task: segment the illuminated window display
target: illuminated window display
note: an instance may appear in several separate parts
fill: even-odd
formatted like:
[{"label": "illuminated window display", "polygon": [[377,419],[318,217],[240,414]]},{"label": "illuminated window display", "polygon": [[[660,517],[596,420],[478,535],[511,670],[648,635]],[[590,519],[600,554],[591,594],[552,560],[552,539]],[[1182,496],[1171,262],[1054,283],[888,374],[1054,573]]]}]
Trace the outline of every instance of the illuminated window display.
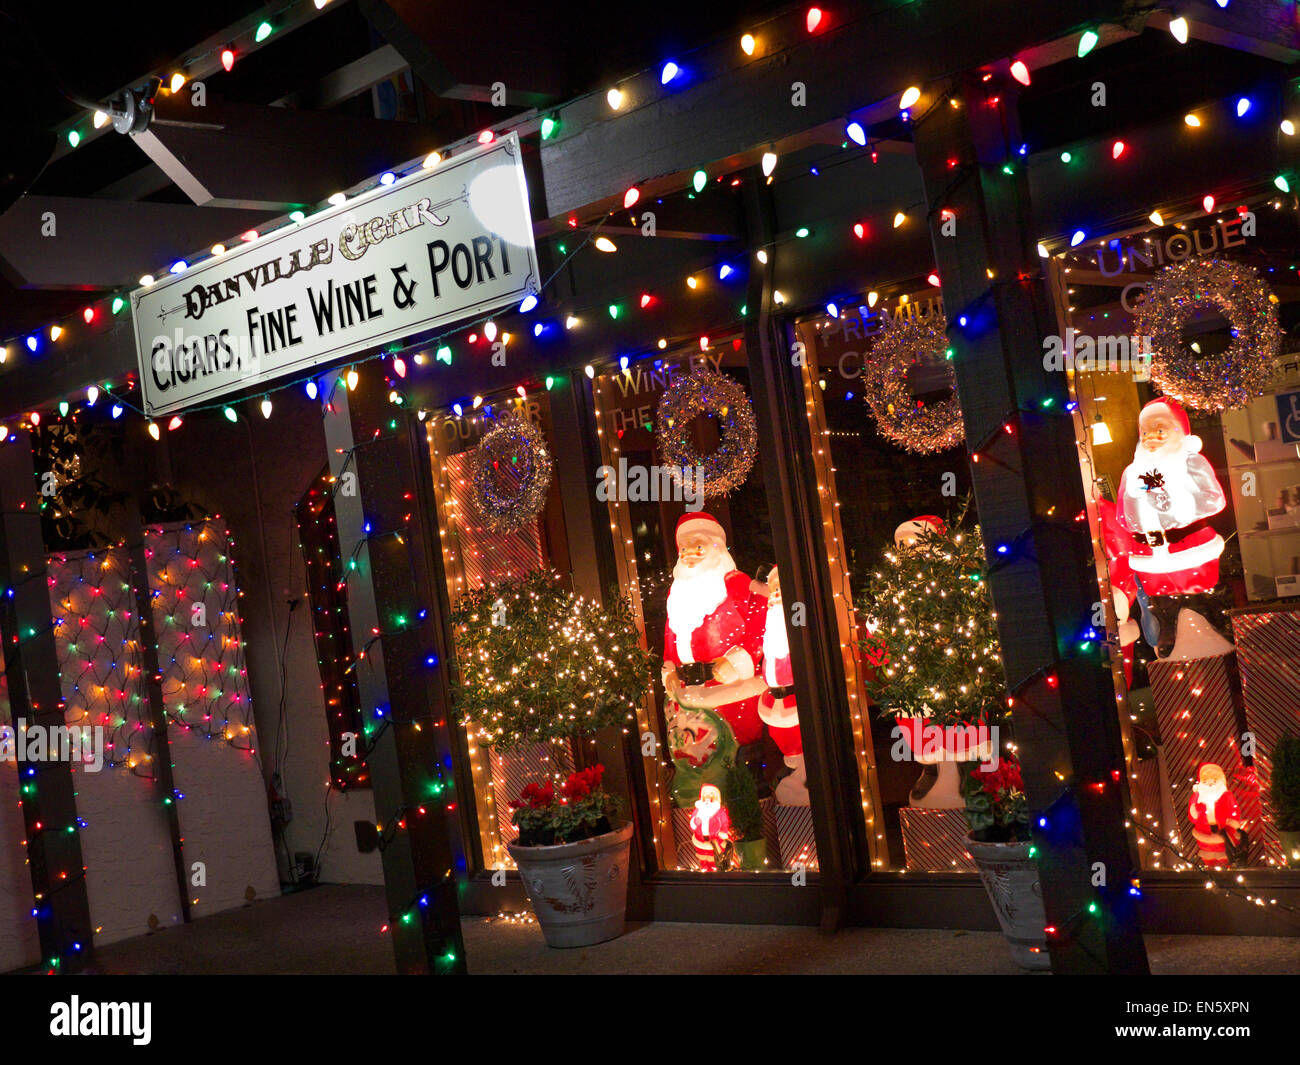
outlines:
[{"label": "illuminated window display", "polygon": [[1129,774],[1135,841],[1145,869],[1195,872],[1279,868],[1285,865],[1285,790],[1274,793],[1274,774],[1286,764],[1287,736],[1300,732],[1300,702],[1294,682],[1294,648],[1300,646],[1293,575],[1300,567],[1300,527],[1288,520],[1293,483],[1300,479],[1300,434],[1288,420],[1297,381],[1295,292],[1282,275],[1291,268],[1297,241],[1294,215],[1278,200],[1260,198],[1228,213],[1162,210],[1147,233],[1104,239],[1050,260],[1062,328],[1063,371],[1069,373],[1094,542]]},{"label": "illuminated window display", "polygon": [[754,459],[756,441],[743,342],[728,338],[694,350],[666,350],[657,358],[595,374],[593,386],[604,470],[596,497],[607,505],[620,583],[633,600],[649,647],[663,653],[660,677],[639,715],[638,730],[658,737],[661,757],[645,759],[656,855],[661,869],[710,872],[756,872],[816,868],[817,862],[780,579],[775,569],[766,490]]},{"label": "illuminated window display", "polygon": [[[544,394],[526,398],[514,396],[495,403],[479,397],[460,412],[427,421],[427,436],[432,466],[439,535],[449,603],[454,607],[467,594],[488,585],[549,569],[565,574],[569,571],[569,556],[557,486],[550,477],[550,454],[535,449],[549,434],[549,408]],[[484,865],[490,869],[514,868],[505,846],[515,835],[509,804],[530,783],[575,770],[572,742],[566,738],[500,751],[480,745],[473,727],[465,732],[475,791],[475,806]]]},{"label": "illuminated window display", "polygon": [[795,324],[795,340],[806,354],[803,389],[822,510],[826,555],[831,574],[858,758],[862,803],[874,869],[969,874],[976,870],[965,843],[969,828],[961,788],[963,763],[1012,753],[994,617],[981,575],[985,562],[973,508],[964,504],[970,492],[960,411],[947,369],[942,304],[934,295],[902,283],[886,293]]}]

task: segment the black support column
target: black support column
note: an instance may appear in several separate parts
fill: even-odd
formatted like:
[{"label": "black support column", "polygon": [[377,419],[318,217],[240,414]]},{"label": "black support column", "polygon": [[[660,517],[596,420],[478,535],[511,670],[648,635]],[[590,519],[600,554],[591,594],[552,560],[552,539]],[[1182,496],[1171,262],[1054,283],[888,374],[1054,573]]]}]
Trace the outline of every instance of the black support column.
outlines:
[{"label": "black support column", "polygon": [[[1013,86],[968,71],[918,119],[913,137],[923,175],[969,450],[980,454],[971,471],[983,534],[993,568],[990,580],[1030,806],[1054,970],[1059,973],[1147,973],[1148,967],[1130,884],[1136,872],[1125,827],[1127,784],[1115,697],[1096,642],[1080,649],[1098,594],[1087,523],[1074,520],[1085,508],[1065,375],[1044,369],[1043,337],[1057,328],[1046,297],[1019,143]],[[944,226],[943,210],[953,211],[956,232]]]},{"label": "black support column", "polygon": [[[21,722],[46,729],[62,727],[65,721],[30,438],[28,433],[14,429],[8,442],[0,443],[0,623],[15,744],[19,743]],[[93,935],[78,831],[66,831],[76,824],[75,785],[68,761],[27,762],[19,758],[17,766],[38,932],[46,971],[75,972],[87,966],[93,954]]]},{"label": "black support column", "polygon": [[[866,847],[861,803],[850,798],[858,793],[850,710],[838,639],[839,629],[832,603],[816,478],[802,398],[802,368],[795,363],[781,325],[772,318],[775,253],[770,253],[766,267],[753,266],[749,276],[745,338],[758,432],[759,456],[768,495],[773,540],[784,602],[805,604],[806,624],[788,629],[819,870],[822,930],[833,931],[845,921],[849,884],[864,870]],[[746,175],[745,215],[750,248],[771,247],[776,231],[771,193],[755,168]]]},{"label": "black support column", "polygon": [[354,656],[363,655],[354,665],[368,737],[364,739],[380,833],[390,927],[399,972],[406,974],[463,974],[467,971],[459,923],[458,884],[467,872],[462,821],[471,794],[452,758],[451,730],[453,723],[446,677],[452,658],[440,596],[436,591],[436,545],[428,544],[426,529],[436,528],[423,434],[411,431],[409,416],[388,403],[375,366],[370,366],[355,393],[337,384],[325,409],[324,426],[334,490],[342,569],[339,579],[346,579]]}]

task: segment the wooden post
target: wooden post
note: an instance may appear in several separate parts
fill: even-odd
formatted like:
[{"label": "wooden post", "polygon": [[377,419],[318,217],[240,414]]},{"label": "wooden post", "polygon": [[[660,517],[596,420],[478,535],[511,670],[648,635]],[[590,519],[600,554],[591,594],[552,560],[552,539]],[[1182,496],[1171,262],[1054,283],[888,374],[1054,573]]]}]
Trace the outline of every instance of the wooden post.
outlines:
[{"label": "wooden post", "polygon": [[971,470],[982,531],[992,567],[990,580],[1027,794],[1031,807],[1053,968],[1062,973],[1147,973],[1148,967],[1130,884],[1136,873],[1125,824],[1129,793],[1115,697],[1097,642],[1081,643],[1099,595],[1085,514],[1066,378],[1044,368],[1043,337],[1056,331],[1043,280],[1019,139],[1013,83],[967,72],[915,122],[914,138],[925,187],[969,452],[980,452]]},{"label": "wooden post", "polygon": [[[133,495],[126,503],[125,546],[130,558],[129,572],[139,626],[142,680],[153,739],[153,773],[156,791],[165,807],[183,921],[189,923],[192,917],[189,879],[184,857],[182,835],[162,683],[163,674],[159,663],[145,537],[138,497]],[[136,469],[148,469],[141,462]]]},{"label": "wooden post", "polygon": [[351,622],[352,653],[367,735],[364,739],[378,820],[391,934],[399,972],[406,974],[463,974],[467,972],[460,927],[457,881],[467,872],[462,817],[471,804],[468,780],[452,758],[451,713],[446,673],[453,658],[444,613],[445,596],[437,593],[439,557],[426,541],[424,516],[435,512],[423,435],[412,432],[408,415],[387,403],[373,367],[354,394],[337,383],[324,410],[324,427],[334,485],[337,526]]},{"label": "wooden post", "polygon": [[[848,782],[856,779],[850,710],[838,643],[839,630],[831,600],[816,485],[802,403],[802,372],[772,316],[774,256],[765,267],[754,266],[749,277],[745,339],[758,432],[759,454],[768,495],[773,541],[787,613],[795,603],[805,604],[806,625],[790,626],[789,638],[818,862],[823,930],[832,931],[845,921],[849,884],[861,869],[866,847],[861,806],[851,801]],[[775,232],[772,198],[757,169],[750,169],[746,182],[745,210],[752,248],[771,246]]]},{"label": "wooden post", "polygon": [[[22,755],[21,724],[47,729],[61,728],[65,721],[39,511],[30,434],[15,429],[0,448],[0,622],[15,744]],[[48,972],[75,972],[87,967],[93,956],[93,936],[79,835],[73,776],[67,760],[28,762],[20,756],[17,762],[28,861],[33,888],[35,914],[44,963]]]}]

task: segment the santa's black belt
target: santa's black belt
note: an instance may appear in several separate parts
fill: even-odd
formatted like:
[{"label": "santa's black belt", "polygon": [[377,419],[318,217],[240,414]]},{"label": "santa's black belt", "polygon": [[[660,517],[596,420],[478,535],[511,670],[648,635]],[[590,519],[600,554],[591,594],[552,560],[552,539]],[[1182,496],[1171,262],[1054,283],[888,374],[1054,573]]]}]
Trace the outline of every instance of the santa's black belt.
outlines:
[{"label": "santa's black belt", "polygon": [[1212,527],[1207,519],[1200,519],[1189,525],[1173,529],[1135,536],[1139,543],[1146,542],[1153,546],[1176,545],[1204,529]]},{"label": "santa's black belt", "polygon": [[708,663],[683,663],[678,665],[677,672],[679,681],[686,685],[701,685],[713,679],[712,665]]},{"label": "santa's black belt", "polygon": [[794,696],[796,690],[792,684],[778,687],[769,687],[768,691],[771,696],[776,699],[782,699]]}]

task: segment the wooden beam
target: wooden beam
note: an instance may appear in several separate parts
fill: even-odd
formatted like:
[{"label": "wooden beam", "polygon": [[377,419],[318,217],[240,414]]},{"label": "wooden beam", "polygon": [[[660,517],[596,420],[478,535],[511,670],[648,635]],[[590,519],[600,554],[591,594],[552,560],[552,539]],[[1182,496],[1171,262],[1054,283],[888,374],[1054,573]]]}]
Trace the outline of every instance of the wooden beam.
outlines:
[{"label": "wooden beam", "polygon": [[[31,438],[27,432],[15,430],[0,448],[0,586],[0,627],[12,725],[16,731],[25,724],[45,729],[63,727],[65,719],[54,628],[52,622]],[[35,916],[46,972],[77,972],[93,958],[93,935],[79,834],[74,781],[68,760],[27,762],[21,757],[17,760],[27,861],[33,887]]]},{"label": "wooden beam", "polygon": [[339,390],[325,407],[324,424],[331,474],[341,479],[335,497],[337,529],[342,552],[357,565],[345,568],[354,660],[364,652],[355,669],[367,732],[363,739],[371,776],[392,939],[399,973],[409,974],[465,974],[466,966],[459,919],[458,884],[465,875],[470,786],[466,767],[454,763],[452,733],[458,719],[450,704],[448,678],[453,655],[439,551],[425,539],[434,523],[419,519],[435,507],[424,432],[412,433],[409,418],[399,418],[396,431],[384,390],[371,381],[355,393]]},{"label": "wooden beam", "polygon": [[137,286],[139,278],[260,224],[269,216],[265,211],[202,208],[181,204],[27,195],[0,217],[0,266],[18,287],[91,291]]},{"label": "wooden beam", "polygon": [[159,104],[157,116],[145,132],[131,135],[137,144],[197,205],[278,211],[321,202],[333,193],[434,149],[438,142],[427,128],[413,123],[356,118],[337,114],[216,101],[209,92],[205,107],[192,107],[183,92]]},{"label": "wooden beam", "polygon": [[[144,84],[154,75],[166,81],[175,71],[184,71],[189,81],[201,80],[222,70],[219,53],[226,47],[234,45],[241,60],[261,48],[281,42],[291,31],[334,9],[328,6],[322,9],[313,4],[302,3],[287,5],[277,3],[261,7],[213,34],[160,66],[135,78],[104,98],[106,100]],[[67,132],[75,128],[80,135],[78,147],[82,147],[99,136],[114,133],[111,123],[96,130],[88,120],[88,114],[79,113],[58,128],[56,146],[50,164],[75,150],[67,139]],[[255,40],[257,26],[268,21],[273,27],[273,34],[260,42]]]},{"label": "wooden beam", "polygon": [[961,109],[936,108],[916,126],[915,141],[929,201],[952,208],[958,221],[955,236],[943,234],[937,208],[930,212],[932,238],[947,314],[968,451],[983,456],[970,465],[982,532],[992,568],[989,576],[1007,685],[1014,696],[1014,726],[1032,818],[1039,821],[1033,832],[1047,923],[1058,931],[1047,939],[1055,972],[1146,974],[1147,963],[1130,882],[1139,873],[1124,822],[1130,805],[1116,699],[1096,643],[1080,652],[1078,635],[1087,629],[1098,593],[1088,526],[1073,519],[1085,509],[1073,419],[1065,414],[1068,391],[1064,374],[1053,374],[1044,366],[1042,338],[1056,330],[1035,248],[1028,180],[1022,169],[1009,178],[1001,171],[1019,137],[1014,86],[1005,88],[1002,107],[988,107],[978,74],[963,76]]},{"label": "wooden beam", "polygon": [[[626,100],[620,112],[611,111],[601,90],[559,108],[559,134],[541,146],[551,216],[609,197],[649,176],[681,172],[735,155],[758,152],[796,132],[878,108],[880,116],[896,115],[898,94],[907,86],[942,80],[955,72],[998,60],[1083,25],[1120,20],[1129,6],[1120,0],[1059,0],[1051,4],[1025,4],[1017,0],[956,0],[943,4],[898,4],[876,0],[819,35],[809,36],[802,26],[803,10],[792,11],[768,23],[773,39],[794,44],[748,58],[731,39],[700,50],[692,58],[693,84],[671,94],[660,87],[657,69],[618,82]],[[800,106],[793,97],[796,82],[803,84],[807,96]]]}]

